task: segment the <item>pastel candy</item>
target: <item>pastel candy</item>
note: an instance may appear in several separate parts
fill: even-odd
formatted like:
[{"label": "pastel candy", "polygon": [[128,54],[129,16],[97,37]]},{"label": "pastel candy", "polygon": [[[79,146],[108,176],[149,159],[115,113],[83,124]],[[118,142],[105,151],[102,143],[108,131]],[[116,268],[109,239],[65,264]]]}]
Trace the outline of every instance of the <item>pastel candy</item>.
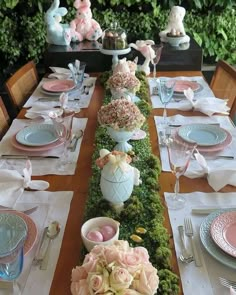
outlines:
[{"label": "pastel candy", "polygon": [[103,236],[103,240],[105,241],[109,240],[114,236],[116,232],[115,230],[112,226],[108,225],[103,225],[105,226],[101,227],[100,231]]},{"label": "pastel candy", "polygon": [[103,240],[103,236],[100,231],[96,230],[93,230],[89,231],[86,237],[88,237],[86,238],[92,241],[98,242],[102,242]]}]

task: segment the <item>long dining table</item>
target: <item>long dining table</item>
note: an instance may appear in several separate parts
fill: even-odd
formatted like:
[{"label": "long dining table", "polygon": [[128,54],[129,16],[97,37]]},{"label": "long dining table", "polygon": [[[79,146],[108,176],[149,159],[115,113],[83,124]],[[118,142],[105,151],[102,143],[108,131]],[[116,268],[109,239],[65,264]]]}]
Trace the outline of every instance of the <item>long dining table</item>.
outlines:
[{"label": "long dining table", "polygon": [[[50,185],[49,191],[73,191],[74,193],[72,200],[58,260],[50,290],[50,294],[55,294],[60,295],[70,294],[71,270],[80,263],[80,259],[82,244],[82,240],[80,234],[80,230],[83,223],[84,213],[89,186],[89,182],[91,175],[92,156],[94,151],[94,147],[95,133],[97,125],[97,112],[100,108],[103,102],[104,93],[105,93],[103,86],[99,82],[97,78],[95,89],[89,107],[80,111],[76,116],[81,118],[86,117],[88,120],[84,134],[75,173],[74,175],[58,175],[34,176],[33,179],[40,179],[48,181]],[[213,190],[205,178],[191,179],[183,176],[180,181],[181,193],[187,193],[196,191],[207,192],[213,192]],[[155,125],[154,116],[162,116],[163,109],[152,109],[151,113],[148,119],[149,131],[153,154],[159,157],[160,153],[158,142],[158,136]],[[171,173],[162,171],[159,177],[160,187],[160,193],[165,207],[164,196],[164,192],[174,192],[175,178]],[[165,226],[170,234],[170,244],[172,251],[172,266],[175,273],[179,274],[179,270],[175,250],[168,210],[164,210]],[[181,76],[189,77],[196,76],[203,76],[202,72],[198,71],[172,71],[168,72],[157,72],[158,76],[174,77]],[[168,109],[168,115],[181,114],[185,116],[193,116],[202,115],[200,112],[182,111],[172,109]],[[227,185],[220,192],[236,192],[235,187]],[[27,109],[22,109],[18,117],[23,119]],[[180,294],[184,293],[180,285]],[[99,73],[93,75],[99,78]]]}]

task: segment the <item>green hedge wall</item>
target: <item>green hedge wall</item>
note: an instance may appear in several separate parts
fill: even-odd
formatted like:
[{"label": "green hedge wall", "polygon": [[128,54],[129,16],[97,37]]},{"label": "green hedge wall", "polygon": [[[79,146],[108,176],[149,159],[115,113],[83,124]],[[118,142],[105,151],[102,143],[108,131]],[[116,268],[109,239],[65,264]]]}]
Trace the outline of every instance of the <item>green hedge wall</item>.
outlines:
[{"label": "green hedge wall", "polygon": [[[236,36],[235,32],[236,14],[234,1],[214,0],[174,1],[162,0],[164,1],[138,0],[94,0],[92,3],[93,16],[100,24],[102,29],[106,29],[112,20],[116,19],[127,32],[129,37],[129,41],[134,41],[138,39],[152,39],[158,42],[158,35],[159,31],[165,28],[169,11],[169,6],[174,4],[186,7],[187,11],[184,21],[186,32],[194,37],[197,42],[203,49],[205,61],[213,63],[220,59],[226,60],[231,64],[236,64]],[[44,22],[44,13],[49,7],[51,2],[47,0],[40,0],[36,1],[30,0],[23,1],[15,0],[2,0],[0,3],[0,53],[1,57],[0,70],[1,73],[7,75],[9,69],[12,65],[25,63],[27,60],[34,59],[36,63],[42,61],[43,55],[46,45],[46,30]],[[66,23],[73,19],[76,11],[73,7],[73,0],[62,0],[60,6],[67,7],[68,13],[62,21]]]}]

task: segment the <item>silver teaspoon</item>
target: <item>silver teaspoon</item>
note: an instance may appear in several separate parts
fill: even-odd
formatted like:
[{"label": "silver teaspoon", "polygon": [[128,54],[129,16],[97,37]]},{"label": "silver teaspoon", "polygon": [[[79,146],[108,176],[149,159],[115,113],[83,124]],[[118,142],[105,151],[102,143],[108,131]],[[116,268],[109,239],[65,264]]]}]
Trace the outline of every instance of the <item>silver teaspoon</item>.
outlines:
[{"label": "silver teaspoon", "polygon": [[57,221],[53,221],[48,227],[46,235],[47,235],[48,239],[48,244],[46,249],[45,252],[43,259],[40,265],[40,269],[42,270],[46,270],[47,268],[49,258],[50,250],[52,242],[58,235],[60,231],[60,226],[58,222]]}]

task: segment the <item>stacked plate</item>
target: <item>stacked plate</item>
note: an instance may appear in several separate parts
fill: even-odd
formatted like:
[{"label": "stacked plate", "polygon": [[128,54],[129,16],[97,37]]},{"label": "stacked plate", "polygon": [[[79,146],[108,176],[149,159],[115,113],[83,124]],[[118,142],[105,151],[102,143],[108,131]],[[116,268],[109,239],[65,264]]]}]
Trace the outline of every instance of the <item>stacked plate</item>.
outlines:
[{"label": "stacked plate", "polygon": [[54,126],[51,124],[33,124],[20,130],[17,134],[13,136],[12,141],[13,146],[18,149],[25,151],[34,152],[46,151],[54,148],[59,146],[64,143],[59,139],[56,131]]},{"label": "stacked plate", "polygon": [[232,137],[230,133],[226,130],[222,128],[217,125],[203,124],[187,124],[189,125],[184,125],[179,128],[176,133],[176,138],[179,142],[186,143],[192,146],[196,144],[199,151],[204,152],[215,152],[223,149],[227,146],[232,142]]},{"label": "stacked plate", "polygon": [[236,270],[236,212],[235,208],[230,210],[219,210],[212,213],[205,218],[200,227],[200,238],[202,243],[204,247],[210,255],[223,264],[232,268]]},{"label": "stacked plate", "polygon": [[70,91],[75,88],[76,85],[75,84],[72,80],[55,80],[51,81],[48,81],[43,83],[41,87],[41,92],[47,95],[58,96],[63,92],[67,92]]},{"label": "stacked plate", "polygon": [[[36,225],[32,219],[27,215],[21,212],[13,210],[9,210],[3,209],[5,210],[0,210],[0,232],[1,238],[0,255],[1,257],[12,254],[23,241],[24,245],[23,251],[25,255],[32,249],[36,241],[37,235],[37,229]],[[9,235],[9,229],[14,227],[14,231],[12,231],[12,235]]]},{"label": "stacked plate", "polygon": [[180,80],[176,80],[175,85],[173,97],[179,99],[177,98],[181,99],[185,98],[184,91],[184,90],[188,90],[186,89],[190,88],[196,93],[200,92],[203,88],[203,86],[197,82],[196,81]]}]

